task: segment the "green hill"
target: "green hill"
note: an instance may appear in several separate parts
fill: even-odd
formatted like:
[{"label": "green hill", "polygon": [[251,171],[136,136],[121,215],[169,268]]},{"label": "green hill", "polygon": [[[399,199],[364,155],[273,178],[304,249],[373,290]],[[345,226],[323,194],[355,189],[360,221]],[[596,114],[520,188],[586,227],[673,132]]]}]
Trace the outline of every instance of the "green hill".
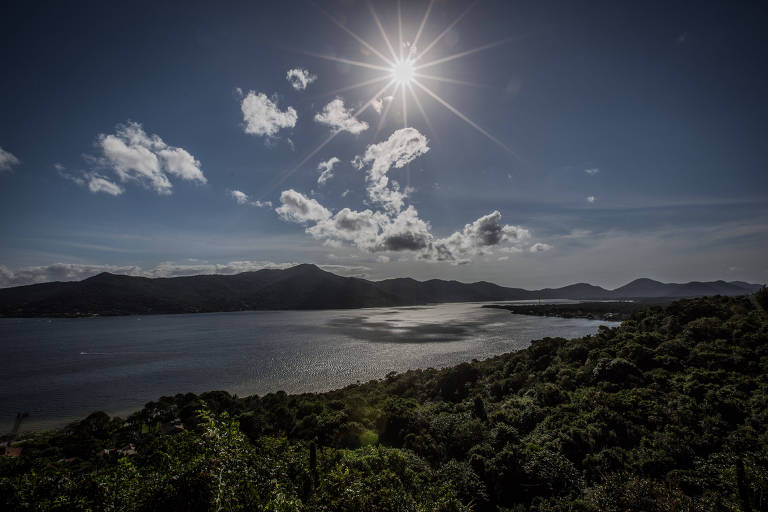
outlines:
[{"label": "green hill", "polygon": [[298,310],[401,306],[446,302],[558,299],[591,299],[600,300],[636,298],[662,298],[666,300],[712,295],[738,296],[754,293],[761,285],[721,281],[705,283],[670,284],[644,279],[638,280],[613,291],[583,283],[553,289],[531,290],[504,287],[487,282],[465,283],[435,279],[421,282],[408,278],[391,279],[376,282],[354,277],[344,277],[325,271],[314,265],[303,264],[285,269],[268,269],[231,275],[203,275],[167,278],[150,278],[103,273],[77,282],[54,282],[0,289],[0,316],[17,317],[61,317],[164,314],[259,310]]},{"label": "green hill", "polygon": [[751,297],[684,300],[635,313],[618,328],[601,328],[597,334],[572,340],[544,338],[522,351],[441,370],[418,370],[322,394],[287,395],[282,393],[240,398],[221,392],[164,397],[124,420],[97,413],[60,431],[29,435],[12,444],[23,449],[20,457],[0,457],[0,498],[3,510],[231,510],[456,511],[581,510],[586,511],[767,510],[768,494],[768,315]]}]

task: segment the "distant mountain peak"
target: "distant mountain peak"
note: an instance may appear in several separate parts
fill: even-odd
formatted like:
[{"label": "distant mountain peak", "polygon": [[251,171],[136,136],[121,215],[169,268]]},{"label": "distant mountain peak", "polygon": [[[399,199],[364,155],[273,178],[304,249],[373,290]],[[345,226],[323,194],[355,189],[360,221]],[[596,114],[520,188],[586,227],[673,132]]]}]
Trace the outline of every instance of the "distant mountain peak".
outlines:
[{"label": "distant mountain peak", "polygon": [[528,290],[500,286],[484,281],[472,283],[434,279],[422,282],[411,278],[397,278],[374,282],[359,278],[342,277],[322,269],[314,264],[301,264],[285,269],[269,269],[233,275],[203,275],[168,278],[154,278],[120,275],[104,272],[79,282],[57,282],[0,289],[0,316],[64,316],[180,313],[280,309],[331,309],[365,307],[403,306],[444,302],[462,302],[553,299],[602,300],[634,298],[675,298],[714,295],[741,295],[755,292],[760,286],[746,283],[694,282],[683,284],[663,283],[647,278],[641,278],[613,291],[583,282],[559,288]]},{"label": "distant mountain peak", "polygon": [[664,284],[659,281],[650,278],[644,277],[640,278],[638,278],[632,281],[626,285],[625,286],[640,284]]},{"label": "distant mountain peak", "polygon": [[120,275],[107,272],[105,271],[85,279],[83,280],[86,281],[95,281],[117,277]]},{"label": "distant mountain peak", "polygon": [[294,271],[307,271],[326,272],[315,264],[305,263],[293,266],[285,270]]}]

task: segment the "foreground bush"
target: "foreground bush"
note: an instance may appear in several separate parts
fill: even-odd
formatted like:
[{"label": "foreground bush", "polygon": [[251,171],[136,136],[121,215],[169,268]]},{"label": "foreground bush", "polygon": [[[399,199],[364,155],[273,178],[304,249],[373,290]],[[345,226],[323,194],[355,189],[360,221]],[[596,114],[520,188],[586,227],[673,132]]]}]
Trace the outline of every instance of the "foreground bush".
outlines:
[{"label": "foreground bush", "polygon": [[123,420],[96,413],[57,432],[32,435],[13,444],[24,449],[20,458],[0,457],[0,504],[4,510],[339,510],[345,511],[660,510],[768,510],[768,317],[757,299],[717,297],[682,301],[634,314],[618,328],[601,328],[596,335],[571,340],[547,338],[533,342],[529,349],[443,370],[417,370],[323,394],[286,395],[282,393],[240,398],[221,392],[165,397]]}]

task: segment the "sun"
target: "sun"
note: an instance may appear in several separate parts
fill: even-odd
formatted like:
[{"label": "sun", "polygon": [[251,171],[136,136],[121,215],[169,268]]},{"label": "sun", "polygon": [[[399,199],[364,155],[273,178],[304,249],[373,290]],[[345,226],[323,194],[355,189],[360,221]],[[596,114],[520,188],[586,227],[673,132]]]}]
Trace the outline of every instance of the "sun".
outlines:
[{"label": "sun", "polygon": [[[419,43],[433,7],[438,0],[430,0],[413,39],[403,37],[403,27],[400,0],[397,0],[397,38],[391,40],[372,4],[368,1],[368,6],[384,46],[378,48],[372,44],[320,7],[316,6],[330,21],[352,37],[365,49],[365,53],[376,57],[381,63],[360,61],[336,56],[309,52],[303,52],[309,55],[346,64],[383,72],[377,77],[331,91],[334,94],[381,82],[385,85],[379,90],[352,115],[356,117],[369,108],[380,108],[382,98],[389,99],[388,107],[382,111],[378,110],[381,115],[379,127],[383,125],[392,103],[397,100],[402,110],[403,127],[408,126],[408,105],[410,97],[430,130],[435,132],[418,95],[422,93],[431,98],[499,146],[515,156],[509,147],[444,99],[425,82],[437,82],[478,87],[488,87],[482,84],[467,82],[429,73],[429,68],[494,48],[512,41],[510,37],[443,57],[428,59],[427,55],[472,9],[477,2],[473,2],[463,11],[430,42],[422,47]],[[329,143],[338,132],[333,132],[310,156]],[[305,164],[306,158],[299,165]]]},{"label": "sun", "polygon": [[[367,62],[309,51],[303,51],[306,55],[380,72],[376,77],[333,90],[326,94],[331,95],[377,84],[385,83],[351,115],[355,119],[369,108],[373,108],[380,114],[379,129],[383,126],[394,102],[399,102],[401,109],[401,117],[404,128],[409,126],[408,97],[413,101],[430,131],[434,134],[434,129],[419,97],[422,93],[435,101],[480,133],[516,158],[515,153],[503,142],[442,97],[425,82],[436,82],[485,88],[487,85],[464,81],[429,73],[430,68],[503,45],[514,40],[510,37],[443,57],[430,59],[425,58],[430,52],[472,9],[478,2],[473,2],[422,49],[418,44],[436,0],[430,0],[418,29],[412,40],[404,39],[400,4],[397,0],[397,38],[394,46],[372,5],[368,2],[369,9],[386,47],[377,48],[319,6],[314,6],[334,24],[353,38],[365,49],[365,53],[374,56],[382,62]],[[344,130],[335,130],[302,159],[296,166],[280,173],[273,188],[295,172]],[[386,98],[388,106],[382,107]]]},{"label": "sun", "polygon": [[391,76],[394,81],[401,86],[408,86],[414,78],[416,72],[413,60],[405,59],[395,61],[395,65],[391,69]]}]

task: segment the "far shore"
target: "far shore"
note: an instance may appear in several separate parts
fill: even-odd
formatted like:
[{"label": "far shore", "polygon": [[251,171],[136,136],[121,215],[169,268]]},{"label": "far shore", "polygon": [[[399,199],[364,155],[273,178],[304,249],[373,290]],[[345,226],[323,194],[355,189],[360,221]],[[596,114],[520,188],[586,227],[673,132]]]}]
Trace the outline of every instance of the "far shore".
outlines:
[{"label": "far shore", "polygon": [[509,310],[512,314],[568,318],[580,318],[594,320],[612,321],[619,322],[629,319],[635,313],[652,306],[664,306],[673,300],[654,299],[641,301],[592,301],[571,303],[541,304],[509,304],[499,303],[483,305],[482,307]]}]

